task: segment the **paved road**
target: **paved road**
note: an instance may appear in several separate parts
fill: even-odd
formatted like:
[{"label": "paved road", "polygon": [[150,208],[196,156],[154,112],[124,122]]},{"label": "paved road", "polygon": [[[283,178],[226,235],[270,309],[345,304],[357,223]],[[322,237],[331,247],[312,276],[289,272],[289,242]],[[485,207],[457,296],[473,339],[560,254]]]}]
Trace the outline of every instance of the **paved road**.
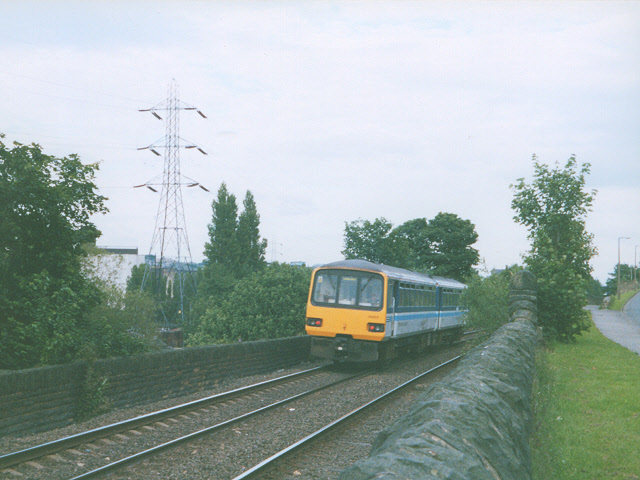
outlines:
[{"label": "paved road", "polygon": [[607,310],[600,310],[596,307],[592,306],[588,307],[592,314],[594,322],[603,335],[621,345],[635,352],[640,354],[640,293],[632,298],[626,305],[622,312]]}]

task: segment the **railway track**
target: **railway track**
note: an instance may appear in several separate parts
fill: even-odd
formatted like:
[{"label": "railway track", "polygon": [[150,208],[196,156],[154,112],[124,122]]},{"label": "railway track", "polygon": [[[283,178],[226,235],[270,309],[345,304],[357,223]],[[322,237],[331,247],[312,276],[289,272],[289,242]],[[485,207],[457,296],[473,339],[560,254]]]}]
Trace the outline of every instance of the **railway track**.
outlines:
[{"label": "railway track", "polygon": [[[331,478],[359,458],[363,458],[369,451],[373,437],[361,434],[363,423],[374,422],[374,433],[378,433],[387,422],[381,422],[381,411],[392,408],[392,417],[398,418],[407,409],[399,408],[398,404],[408,405],[417,395],[410,395],[399,403],[398,397],[430,376],[439,373],[457,363],[464,355],[459,355],[420,374],[339,418],[289,446],[232,479],[234,480],[276,479],[295,478],[299,479],[312,478]],[[357,453],[344,454],[347,444],[358,445]],[[358,432],[351,441],[343,439],[354,432]]]},{"label": "railway track", "polygon": [[[81,457],[84,453],[96,450],[99,445],[109,445],[127,440],[132,437],[141,436],[158,428],[170,428],[171,424],[183,422],[215,412],[217,417],[224,416],[225,407],[238,404],[244,399],[244,403],[256,405],[255,396],[262,395],[264,401],[278,397],[277,392],[284,385],[305,387],[311,383],[317,382],[320,377],[329,377],[329,382],[343,381],[344,374],[329,371],[326,366],[321,366],[211,396],[154,412],[66,437],[53,441],[0,456],[0,470],[5,478],[31,478],[34,472],[33,478],[43,478],[45,467],[39,460],[44,459],[52,460],[56,467],[60,467],[61,452],[69,452],[71,457]],[[20,466],[25,467],[26,472],[20,472]],[[319,380],[323,385],[326,381]]]},{"label": "railway track", "polygon": [[[242,474],[282,450],[288,449],[297,439],[304,438],[417,375],[463,353],[463,347],[457,346],[449,349],[438,350],[423,356],[392,364],[383,370],[369,371],[355,381],[345,382],[319,391],[249,419],[242,420],[231,428],[205,436],[173,449],[164,454],[144,459],[106,478],[115,479],[179,478],[188,479],[228,480]],[[306,476],[307,467],[289,467],[290,463],[286,460],[283,468],[276,467],[275,474],[267,473],[265,478],[333,478],[329,475]],[[358,453],[342,444],[332,447],[335,456],[344,457],[346,448],[350,449],[349,458],[358,459],[367,455],[370,445],[363,445]],[[317,456],[320,452],[314,449],[309,456],[315,470],[321,464],[333,465],[335,459]],[[386,415],[374,419],[376,433],[393,420]],[[354,433],[354,443],[361,442],[359,427],[350,430]],[[401,414],[409,408],[410,402],[393,411]],[[295,454],[294,463],[301,457]],[[265,475],[262,471],[257,477]]]},{"label": "railway track", "polygon": [[[351,394],[352,385],[364,384],[365,396],[371,397],[376,389],[389,390],[386,384],[390,381],[397,384],[405,377],[406,365],[396,364],[383,371],[337,371],[319,367],[145,415],[43,445],[0,457],[1,478],[17,478],[80,479],[101,477],[116,478],[150,478],[149,467],[156,478],[232,478],[243,474],[267,457],[289,448],[289,439],[312,436],[309,432],[319,430],[309,411],[322,413],[322,425],[329,424],[349,412],[358,410],[360,394]],[[278,415],[284,415],[287,420],[296,416],[301,424],[311,423],[300,430],[297,426],[280,431]],[[292,452],[309,447],[307,442],[316,441],[310,438],[281,458],[292,458]],[[453,353],[441,352],[428,361],[434,365],[441,362],[434,357],[452,357]],[[359,382],[343,383],[363,377]],[[251,479],[264,473],[252,473]],[[252,440],[266,436],[266,440]],[[207,474],[193,473],[205,470]],[[195,460],[197,468],[190,466]],[[270,464],[266,470],[274,471]],[[283,460],[273,460],[281,465]],[[324,432],[318,438],[327,437]],[[377,405],[383,400],[374,400]],[[213,476],[210,467],[215,469]]]}]

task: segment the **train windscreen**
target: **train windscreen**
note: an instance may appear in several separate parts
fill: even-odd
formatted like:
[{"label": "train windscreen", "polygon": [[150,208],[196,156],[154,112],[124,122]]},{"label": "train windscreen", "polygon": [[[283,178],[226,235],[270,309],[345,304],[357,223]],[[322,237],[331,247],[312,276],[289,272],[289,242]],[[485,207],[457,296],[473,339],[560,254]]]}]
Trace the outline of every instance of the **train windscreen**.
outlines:
[{"label": "train windscreen", "polygon": [[312,296],[312,303],[319,305],[326,305],[350,308],[359,308],[379,310],[382,306],[383,298],[383,278],[379,275],[360,272],[342,271],[321,271],[316,274]]}]

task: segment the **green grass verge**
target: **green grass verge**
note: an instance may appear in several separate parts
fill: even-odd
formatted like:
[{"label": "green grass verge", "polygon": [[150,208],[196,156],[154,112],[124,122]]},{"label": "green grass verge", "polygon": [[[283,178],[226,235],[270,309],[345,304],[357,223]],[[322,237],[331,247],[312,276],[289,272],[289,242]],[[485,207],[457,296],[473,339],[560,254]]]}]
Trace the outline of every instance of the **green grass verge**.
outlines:
[{"label": "green grass verge", "polygon": [[576,344],[557,344],[550,348],[539,350],[537,357],[537,379],[534,385],[535,429],[531,444],[535,480],[570,479],[599,480],[640,480],[640,356],[604,337],[593,325],[590,330],[577,338]]},{"label": "green grass verge", "polygon": [[620,299],[618,299],[617,296],[613,296],[610,304],[608,309],[621,311],[625,304],[633,297],[639,292],[637,291],[632,291],[621,294]]}]

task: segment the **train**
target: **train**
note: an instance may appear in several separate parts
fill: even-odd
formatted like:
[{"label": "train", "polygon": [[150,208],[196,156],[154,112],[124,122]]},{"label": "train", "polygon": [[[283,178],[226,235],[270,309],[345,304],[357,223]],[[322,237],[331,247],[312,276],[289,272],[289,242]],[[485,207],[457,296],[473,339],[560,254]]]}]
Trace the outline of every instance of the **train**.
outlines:
[{"label": "train", "polygon": [[307,305],[305,331],[311,337],[311,355],[336,362],[366,362],[387,361],[407,352],[420,351],[437,344],[454,341],[460,338],[464,330],[468,310],[464,305],[463,293],[467,286],[456,280],[438,277],[362,260],[352,259],[330,263],[314,269],[311,280]]}]

